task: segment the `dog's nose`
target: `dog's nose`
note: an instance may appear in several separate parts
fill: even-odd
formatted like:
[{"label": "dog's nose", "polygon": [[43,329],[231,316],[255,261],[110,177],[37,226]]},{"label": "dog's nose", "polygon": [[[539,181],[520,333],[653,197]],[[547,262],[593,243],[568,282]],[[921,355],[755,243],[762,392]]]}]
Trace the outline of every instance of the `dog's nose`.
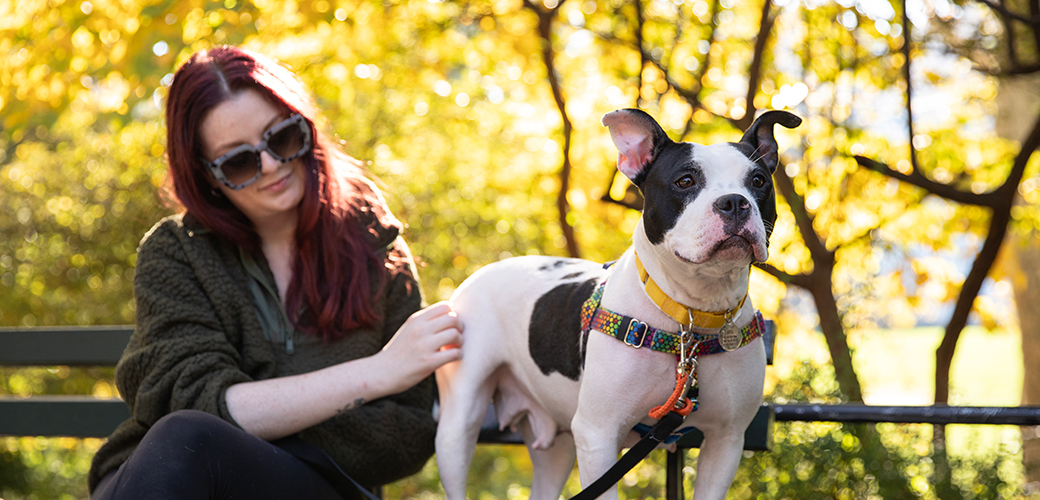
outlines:
[{"label": "dog's nose", "polygon": [[738,194],[729,194],[716,199],[713,205],[715,213],[725,219],[734,220],[742,220],[747,217],[750,212],[750,202],[744,197]]}]

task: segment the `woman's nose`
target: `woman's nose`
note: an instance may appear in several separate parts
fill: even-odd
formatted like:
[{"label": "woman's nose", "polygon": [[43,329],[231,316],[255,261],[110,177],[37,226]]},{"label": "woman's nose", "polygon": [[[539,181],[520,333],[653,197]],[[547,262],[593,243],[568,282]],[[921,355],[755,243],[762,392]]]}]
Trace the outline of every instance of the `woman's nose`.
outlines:
[{"label": "woman's nose", "polygon": [[270,153],[265,150],[260,152],[261,166],[261,173],[271,173],[277,171],[281,164],[281,162],[275,159]]}]

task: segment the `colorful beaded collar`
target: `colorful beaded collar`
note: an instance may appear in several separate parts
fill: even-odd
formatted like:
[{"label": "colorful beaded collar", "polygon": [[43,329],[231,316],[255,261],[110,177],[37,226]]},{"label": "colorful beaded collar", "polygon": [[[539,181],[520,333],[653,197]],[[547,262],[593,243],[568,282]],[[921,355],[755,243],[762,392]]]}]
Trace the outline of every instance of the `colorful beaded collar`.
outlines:
[{"label": "colorful beaded collar", "polygon": [[[677,355],[681,353],[682,333],[657,329],[640,320],[599,307],[606,284],[606,278],[597,287],[592,295],[584,302],[581,312],[581,323],[583,337],[588,335],[589,331],[595,329],[624,342],[634,348],[646,348],[656,351]],[[729,340],[722,339],[720,334],[703,334],[689,331],[691,344],[696,346],[693,351],[685,353],[688,357],[715,354],[740,348],[762,335],[764,328],[764,319],[757,309],[751,322],[739,330],[739,336]],[[719,315],[723,321],[713,328],[721,328],[731,323],[731,319],[739,309],[739,305],[735,310],[724,313],[700,313],[706,315]],[[645,271],[637,259],[637,263],[641,276]]]}]

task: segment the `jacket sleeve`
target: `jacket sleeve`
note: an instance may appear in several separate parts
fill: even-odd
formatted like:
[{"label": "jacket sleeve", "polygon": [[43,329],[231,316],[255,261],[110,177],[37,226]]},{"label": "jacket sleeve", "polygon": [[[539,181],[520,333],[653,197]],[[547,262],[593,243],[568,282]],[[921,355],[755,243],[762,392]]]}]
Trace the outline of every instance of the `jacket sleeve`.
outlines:
[{"label": "jacket sleeve", "polygon": [[[241,307],[233,302],[243,293],[237,290],[206,289],[198,276],[230,273],[212,246],[189,240],[198,236],[169,220],[158,226],[144,238],[139,249],[134,281],[137,308],[135,330],[116,370],[117,385],[131,412],[132,418],[144,426],[150,426],[167,413],[185,408],[208,412],[233,423],[222,394],[228,386],[253,379],[239,367],[240,356],[234,342],[242,343],[241,333],[226,316]],[[205,280],[231,289],[235,280]],[[200,252],[210,254],[203,258],[196,258]],[[223,319],[218,311],[225,311]]]},{"label": "jacket sleeve", "polygon": [[[432,416],[432,407],[436,391],[432,375],[405,392],[372,401],[305,431],[300,435],[306,440],[319,445],[335,440],[338,445],[323,447],[341,466],[363,484],[370,485],[386,484],[418,472],[433,454],[436,424]],[[384,323],[382,332],[384,344],[389,341],[408,317],[421,308],[423,302],[412,259],[404,242],[398,237],[390,251],[388,262],[398,261],[397,269],[390,272],[384,294]]]}]

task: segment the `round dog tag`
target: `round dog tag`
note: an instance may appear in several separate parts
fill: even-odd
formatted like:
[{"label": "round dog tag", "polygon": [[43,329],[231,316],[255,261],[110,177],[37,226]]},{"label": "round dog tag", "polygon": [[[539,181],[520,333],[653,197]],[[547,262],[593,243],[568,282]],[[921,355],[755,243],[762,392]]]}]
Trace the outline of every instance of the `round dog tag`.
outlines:
[{"label": "round dog tag", "polygon": [[720,331],[718,337],[718,341],[721,347],[726,351],[732,351],[740,347],[741,341],[741,335],[739,331],[731,321],[727,321]]}]

